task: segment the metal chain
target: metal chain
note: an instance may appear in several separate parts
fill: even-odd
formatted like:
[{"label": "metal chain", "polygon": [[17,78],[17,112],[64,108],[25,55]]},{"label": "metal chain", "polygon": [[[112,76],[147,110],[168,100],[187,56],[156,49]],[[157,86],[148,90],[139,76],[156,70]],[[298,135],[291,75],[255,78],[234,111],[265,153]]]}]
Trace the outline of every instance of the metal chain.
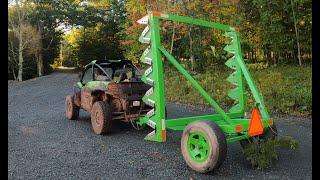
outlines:
[{"label": "metal chain", "polygon": [[[134,129],[139,130],[143,129],[143,126],[141,126],[136,123],[137,126],[134,125],[133,119],[130,119],[131,125],[132,125]],[[142,110],[142,106],[140,106],[140,109],[138,115],[139,117]],[[139,128],[139,126],[140,126],[140,127]]]}]

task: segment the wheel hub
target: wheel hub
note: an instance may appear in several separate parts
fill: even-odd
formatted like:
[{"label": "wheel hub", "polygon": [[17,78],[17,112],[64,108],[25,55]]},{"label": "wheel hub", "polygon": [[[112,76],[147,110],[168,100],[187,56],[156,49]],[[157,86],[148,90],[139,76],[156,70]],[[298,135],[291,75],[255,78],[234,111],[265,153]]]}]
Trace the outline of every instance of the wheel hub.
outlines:
[{"label": "wheel hub", "polygon": [[69,114],[71,111],[71,106],[72,106],[70,102],[68,100],[67,106],[67,110]]},{"label": "wheel hub", "polygon": [[209,143],[207,139],[202,133],[198,132],[194,132],[189,134],[187,146],[188,146],[188,152],[192,159],[199,162],[207,160],[209,152]]},{"label": "wheel hub", "polygon": [[102,117],[101,112],[100,114],[97,110],[95,113],[95,118],[96,116],[95,120],[96,118],[96,123],[99,127],[100,126],[102,119]]}]

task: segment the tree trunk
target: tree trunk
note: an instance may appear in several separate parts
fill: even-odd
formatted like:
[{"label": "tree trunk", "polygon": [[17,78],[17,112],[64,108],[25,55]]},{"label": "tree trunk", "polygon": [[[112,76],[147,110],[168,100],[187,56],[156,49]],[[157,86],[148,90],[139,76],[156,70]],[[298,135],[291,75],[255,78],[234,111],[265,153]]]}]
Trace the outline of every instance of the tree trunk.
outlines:
[{"label": "tree trunk", "polygon": [[38,75],[39,77],[43,76],[43,58],[41,57],[43,57],[41,52],[40,52],[37,58],[37,63]]},{"label": "tree trunk", "polygon": [[[174,42],[175,32],[175,24],[173,21],[173,30],[171,42],[170,53],[171,54],[172,54]],[[175,0],[173,1],[173,5],[175,8]],[[172,1],[168,0],[168,4],[170,4],[170,2]]]},{"label": "tree trunk", "polygon": [[38,28],[40,35],[39,45],[38,54],[35,56],[37,56],[36,60],[37,58],[37,63],[38,75],[39,77],[43,76],[43,56],[42,49],[43,51],[42,37],[41,39],[42,35],[42,29],[40,25]]},{"label": "tree trunk", "polygon": [[175,32],[175,24],[173,24],[173,30],[171,42],[170,53],[171,54],[172,54],[174,42]]},{"label": "tree trunk", "polygon": [[266,53],[266,59],[268,64],[269,64],[271,57],[271,53],[272,52],[268,51]]},{"label": "tree trunk", "polygon": [[17,79],[20,83],[22,81],[23,75],[22,76],[23,70],[23,60],[24,62],[23,57],[23,51],[22,42],[23,44],[22,38],[22,34],[20,31],[19,36],[19,47],[18,52],[19,56],[18,60],[19,58],[18,67],[18,75]]},{"label": "tree trunk", "polygon": [[301,67],[302,63],[300,49],[299,37],[297,25],[295,16],[294,5],[292,0],[291,1],[291,5],[293,14],[294,22],[295,31],[297,43],[298,53],[299,66],[300,65]]},{"label": "tree trunk", "polygon": [[295,53],[296,52],[292,51],[291,55],[293,58],[295,62],[296,60],[296,58]]},{"label": "tree trunk", "polygon": [[[10,66],[11,68],[12,74],[14,78],[15,82],[17,80],[16,73],[15,75],[14,65],[9,65],[8,63],[8,69],[10,72]],[[8,62],[11,62],[12,61],[10,56],[8,54]]]},{"label": "tree trunk", "polygon": [[63,49],[61,48],[63,48],[62,44],[62,40],[60,43],[60,66],[63,66]]},{"label": "tree trunk", "polygon": [[189,33],[188,31],[189,41],[190,55],[191,67],[191,71],[194,72],[195,72],[195,58],[193,52],[193,40],[191,36],[191,32],[192,28],[193,27],[189,26]]},{"label": "tree trunk", "polygon": [[17,81],[17,79],[13,66],[12,68],[12,73],[15,81]]}]

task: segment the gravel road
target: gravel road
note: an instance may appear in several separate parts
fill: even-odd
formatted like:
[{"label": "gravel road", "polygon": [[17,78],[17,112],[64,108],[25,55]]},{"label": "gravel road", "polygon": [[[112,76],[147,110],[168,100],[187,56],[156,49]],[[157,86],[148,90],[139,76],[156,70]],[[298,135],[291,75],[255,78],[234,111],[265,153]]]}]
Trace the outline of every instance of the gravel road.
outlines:
[{"label": "gravel road", "polygon": [[[242,156],[239,143],[228,144],[228,153],[227,158],[219,169],[209,174],[198,174],[187,167],[180,152],[180,144],[181,132],[169,131],[167,143],[160,143],[144,141],[144,136],[151,130],[136,131],[127,124],[116,123],[114,134],[106,136],[95,135],[91,129],[90,114],[82,111],[78,121],[70,121],[65,118],[64,111],[64,102],[65,96],[72,93],[72,86],[76,81],[78,75],[62,73],[53,73],[53,74],[19,83],[8,83],[8,179],[15,179],[312,179],[312,125],[311,118],[304,118],[274,115],[280,134],[292,136],[298,140],[300,148],[297,152],[282,151],[279,158],[271,168],[263,171],[252,169],[250,165]],[[211,111],[177,104],[167,103],[168,118],[205,114]]]}]

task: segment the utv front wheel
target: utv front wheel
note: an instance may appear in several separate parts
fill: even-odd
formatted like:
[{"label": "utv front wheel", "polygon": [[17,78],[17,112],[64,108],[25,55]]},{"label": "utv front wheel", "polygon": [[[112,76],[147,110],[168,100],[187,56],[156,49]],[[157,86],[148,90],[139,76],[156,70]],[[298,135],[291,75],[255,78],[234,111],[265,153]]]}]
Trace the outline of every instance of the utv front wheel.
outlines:
[{"label": "utv front wheel", "polygon": [[97,102],[95,102],[92,108],[91,115],[91,122],[94,133],[100,135],[106,134],[106,133],[110,132],[111,128],[112,114],[111,107],[107,102],[99,101]]},{"label": "utv front wheel", "polygon": [[70,96],[70,95],[66,97],[65,104],[65,111],[66,117],[70,120],[74,120],[78,118],[79,114],[79,108],[74,102],[73,96]]},{"label": "utv front wheel", "polygon": [[182,154],[185,160],[189,167],[198,172],[202,173],[206,173],[218,168],[222,163],[225,159],[227,152],[227,145],[226,141],[225,136],[221,130],[216,124],[212,122],[199,120],[200,121],[195,121],[191,123],[187,126],[183,132],[181,142],[181,148]]}]

